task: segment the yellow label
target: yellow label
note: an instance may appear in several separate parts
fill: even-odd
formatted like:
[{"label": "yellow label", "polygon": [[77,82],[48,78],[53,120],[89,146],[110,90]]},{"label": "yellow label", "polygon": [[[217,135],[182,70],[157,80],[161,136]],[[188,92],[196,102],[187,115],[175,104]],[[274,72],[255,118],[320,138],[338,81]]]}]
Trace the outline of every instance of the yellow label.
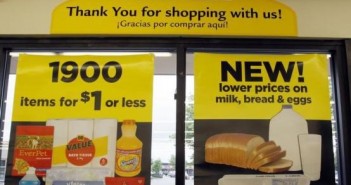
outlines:
[{"label": "yellow label", "polygon": [[157,0],[120,0],[116,1],[108,0],[94,0],[90,1],[82,0],[69,0],[56,7],[52,14],[51,33],[54,34],[117,34],[162,35],[224,35],[229,36],[233,35],[252,36],[297,36],[297,20],[295,12],[287,6],[274,0],[212,0],[175,0],[171,1]]},{"label": "yellow label", "polygon": [[195,119],[270,119],[286,104],[292,105],[294,110],[300,114],[306,119],[327,120],[331,119],[330,107],[328,58],[326,54],[275,55],[235,54],[215,54],[195,53],[195,104],[194,109]]},{"label": "yellow label", "polygon": [[49,119],[80,118],[114,118],[118,120],[123,120],[132,117],[139,122],[151,122],[152,110],[152,100],[154,56],[150,54],[144,55],[116,56],[49,56],[20,55],[17,68],[16,82],[13,115],[13,121],[45,121]]},{"label": "yellow label", "polygon": [[108,137],[106,136],[98,138],[97,138],[93,140],[94,145],[96,150],[95,153],[95,157],[103,156],[107,154],[108,154],[109,150],[108,152]]},{"label": "yellow label", "polygon": [[142,151],[140,147],[139,149],[131,150],[125,150],[117,149],[116,152],[116,171],[127,172],[133,172],[140,171],[141,167],[141,161]]}]

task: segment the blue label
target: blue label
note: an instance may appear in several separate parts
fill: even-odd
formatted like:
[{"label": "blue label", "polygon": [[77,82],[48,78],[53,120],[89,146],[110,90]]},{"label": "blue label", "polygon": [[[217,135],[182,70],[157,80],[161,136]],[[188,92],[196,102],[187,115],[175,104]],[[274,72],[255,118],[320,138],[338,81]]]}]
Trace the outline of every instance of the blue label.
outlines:
[{"label": "blue label", "polygon": [[32,180],[21,180],[19,183],[19,185],[40,185],[40,182],[36,180],[30,181]]}]

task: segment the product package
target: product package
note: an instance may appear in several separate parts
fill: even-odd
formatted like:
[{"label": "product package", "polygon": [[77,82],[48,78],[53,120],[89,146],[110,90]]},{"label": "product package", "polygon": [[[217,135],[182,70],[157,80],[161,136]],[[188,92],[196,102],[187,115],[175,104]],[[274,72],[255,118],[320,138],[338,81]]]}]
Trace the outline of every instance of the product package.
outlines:
[{"label": "product package", "polygon": [[123,177],[132,177],[136,176],[141,172],[142,156],[142,149],[143,143],[137,138],[136,134],[137,126],[135,120],[124,120],[121,128],[122,132],[122,136],[118,140],[116,144],[116,165],[115,172],[118,176]]},{"label": "product package", "polygon": [[225,175],[220,179],[218,181],[218,185],[233,185],[233,182],[235,182],[235,185],[279,185],[310,185],[310,182],[306,176],[297,174],[295,175]]},{"label": "product package", "polygon": [[30,167],[26,173],[26,175],[19,181],[19,185],[40,185],[40,181],[35,174],[35,169],[34,167]]},{"label": "product package", "polygon": [[109,177],[113,176],[113,172],[109,171],[111,170],[107,168],[70,168],[59,166],[61,167],[54,167],[51,169],[47,171],[46,181],[46,185],[57,185],[64,184],[66,185],[71,183],[69,182],[73,182],[70,184],[83,184],[104,185],[105,177]]},{"label": "product package", "polygon": [[52,157],[53,137],[54,131],[54,127],[50,126],[36,126],[32,125],[24,126],[20,125],[16,127],[16,134],[15,143],[13,164],[12,173],[13,176],[24,176],[31,166],[35,168],[35,175],[40,176],[45,176],[46,170],[51,167]]},{"label": "product package", "polygon": [[143,177],[106,177],[105,180],[105,184],[108,185],[145,185],[145,178]]},{"label": "product package", "polygon": [[112,175],[114,172],[115,156],[114,149],[116,144],[117,130],[117,120],[113,119],[54,119],[52,120],[48,120],[46,124],[55,127],[52,167],[83,168],[87,168],[96,169],[100,168],[109,169]]}]

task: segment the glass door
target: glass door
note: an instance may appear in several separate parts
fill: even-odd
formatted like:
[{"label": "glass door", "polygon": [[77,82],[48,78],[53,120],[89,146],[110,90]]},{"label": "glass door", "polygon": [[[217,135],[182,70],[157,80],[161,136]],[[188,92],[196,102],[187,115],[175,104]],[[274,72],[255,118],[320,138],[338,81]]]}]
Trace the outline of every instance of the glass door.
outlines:
[{"label": "glass door", "polygon": [[[106,64],[95,65],[92,61],[99,62],[99,57],[108,56],[109,61],[123,62],[124,57],[136,57],[120,65],[124,66],[133,65],[139,56],[150,55],[154,60],[150,69],[152,74],[150,83],[144,78],[139,86],[145,83],[152,84],[151,92],[144,92],[151,95],[152,103],[148,102],[151,109],[151,115],[146,116],[152,118],[151,123],[137,123],[137,130],[136,135],[143,145],[142,157],[136,158],[142,161],[141,169],[138,175],[131,175],[136,178],[142,177],[146,184],[175,184],[175,178],[175,159],[175,132],[176,108],[175,104],[176,80],[175,70],[176,62],[175,53],[171,51],[154,52],[146,51],[110,51],[106,52],[90,50],[91,51],[70,51],[60,52],[56,51],[34,52],[11,52],[10,70],[8,78],[6,105],[3,129],[1,161],[2,159],[2,179],[4,183],[6,176],[6,184],[16,184],[24,175],[12,175],[19,168],[16,159],[20,161],[22,153],[37,152],[37,149],[27,149],[24,145],[17,155],[18,138],[16,130],[21,126],[38,125],[45,127],[48,121],[13,121],[14,101],[18,98],[15,94],[20,82],[16,81],[19,62],[36,62],[31,59],[25,60],[27,56],[34,57],[39,60],[44,59],[61,61],[60,68],[56,70],[53,62],[47,62],[49,72],[52,76],[57,75],[56,81],[66,80],[60,90],[62,94],[50,95],[54,103],[44,104],[55,109],[65,105],[68,110],[75,104],[88,104],[93,101],[89,106],[94,108],[93,114],[97,112],[106,112],[106,117],[115,117],[118,112],[118,106],[127,107],[133,111],[133,109],[141,109],[147,106],[147,97],[140,96],[138,101],[137,94],[132,101],[127,99],[133,88],[121,89],[108,87],[111,92],[126,91],[118,96],[108,93],[99,82],[84,82],[78,83],[77,96],[73,101],[65,100],[61,97],[68,96],[66,92],[75,93],[69,83],[85,74],[87,79],[95,78],[96,68],[101,68],[100,79],[105,68],[109,71],[105,72],[106,79],[113,81],[113,77],[118,73],[118,68],[106,68]],[[44,100],[47,93],[37,90],[38,98],[35,98],[31,95],[21,95],[21,101],[19,105],[26,108],[45,106],[39,102]],[[117,120],[116,136],[112,152],[115,153],[118,141],[122,136],[124,120]],[[57,123],[63,120],[77,120],[104,119],[100,116],[94,117],[82,113],[82,117],[62,118],[52,117]],[[94,155],[98,157],[100,154],[85,153],[82,151],[71,155]],[[57,137],[53,136],[52,147],[57,150]],[[57,165],[60,169],[64,166],[72,166],[70,161]],[[129,85],[133,86],[133,79],[138,77],[139,73],[134,73],[135,76],[125,77],[132,79]],[[77,72],[74,69],[86,65],[86,71],[81,70]],[[97,152],[101,144],[93,140]],[[87,90],[84,83],[88,83],[94,90]],[[75,163],[75,166],[86,168],[86,164]],[[128,67],[124,67],[121,73],[128,74]],[[113,165],[113,173],[109,175],[114,177],[117,166]],[[83,65],[78,64],[79,57],[83,57]],[[44,183],[47,179],[39,175],[39,179]],[[72,176],[66,174],[67,180],[74,180]],[[27,139],[25,144],[31,145],[33,141]],[[77,152],[83,144],[71,145],[77,147]],[[135,156],[137,154],[123,155],[126,158]],[[147,70],[147,66],[139,69],[139,72]],[[74,130],[82,130],[85,126],[74,128]],[[32,85],[38,87],[34,83],[42,83],[37,79]],[[28,132],[32,131],[39,127],[31,127]],[[40,137],[32,134],[25,137]],[[55,151],[51,151],[50,155],[55,155]],[[68,140],[62,144],[67,146]],[[101,158],[100,160],[106,159],[111,160],[110,158]],[[23,161],[30,167],[29,162]],[[27,166],[23,166],[24,170],[27,170]],[[49,84],[54,85],[53,80]],[[35,172],[38,176],[38,168]],[[126,168],[127,172],[132,171]],[[35,70],[35,65],[31,70]],[[124,111],[121,107],[119,111]],[[39,144],[43,141],[38,140]],[[32,161],[34,165],[38,165]]]},{"label": "glass door", "polygon": [[[51,134],[52,140],[52,152],[57,152],[66,158],[54,158],[54,164],[69,163],[86,167],[92,161],[106,168],[110,160],[115,160],[109,183],[116,183],[114,177],[121,177],[127,183],[140,182],[153,185],[167,184],[188,185],[224,184],[247,181],[258,182],[288,180],[306,180],[311,184],[348,184],[348,144],[349,100],[346,62],[342,43],[337,41],[285,40],[217,38],[126,38],[82,38],[78,39],[60,38],[5,40],[0,41],[2,64],[2,140],[0,177],[5,184],[17,184],[23,175],[14,175],[14,170],[30,168],[20,161],[15,166],[16,134],[25,139],[22,145],[32,146],[42,135],[17,133],[17,127],[26,130],[26,126],[55,126],[56,122],[84,122],[88,120],[92,125],[101,119],[110,119],[117,122],[117,129],[106,127],[94,130],[116,131],[114,143],[108,143],[104,136],[90,139],[89,134],[80,134],[60,144],[54,144],[55,134]],[[307,178],[307,173],[303,171],[302,159],[304,139],[302,135],[320,137],[321,152],[315,155],[321,157],[319,178]],[[289,111],[302,127],[280,128],[292,124],[289,120],[276,121],[290,116],[279,117],[279,113]],[[131,135],[135,148],[126,152],[129,148],[118,142],[123,136]],[[91,127],[84,124],[78,128],[71,128],[76,131],[85,130]],[[29,156],[41,150],[34,149],[21,153]],[[103,145],[112,146],[112,150],[103,150]],[[39,175],[41,184],[49,180]],[[293,142],[296,149],[290,149],[288,142]],[[276,167],[277,163],[283,163],[285,167]],[[43,167],[35,173],[48,170]],[[137,161],[141,161],[141,168],[137,167]],[[106,155],[113,150],[113,157]],[[84,147],[89,149],[76,153]],[[55,133],[55,129],[44,132]],[[295,137],[290,135],[294,128]]]},{"label": "glass door", "polygon": [[193,147],[193,151],[186,151],[187,155],[194,157],[193,166],[187,168],[194,168],[194,184],[230,184],[234,182],[245,184],[273,183],[277,181],[286,182],[305,182],[311,184],[338,184],[338,137],[335,107],[335,100],[331,54],[327,53],[284,53],[280,52],[276,53],[228,52],[221,52],[216,49],[205,49],[187,53],[187,94],[185,132],[186,139],[187,147]]}]

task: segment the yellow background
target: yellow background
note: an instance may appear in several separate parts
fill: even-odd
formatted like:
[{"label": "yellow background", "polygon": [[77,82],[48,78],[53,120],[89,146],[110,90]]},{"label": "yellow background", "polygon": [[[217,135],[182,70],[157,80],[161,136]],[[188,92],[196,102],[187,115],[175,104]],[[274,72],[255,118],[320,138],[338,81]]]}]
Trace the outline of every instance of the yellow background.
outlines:
[{"label": "yellow background", "polygon": [[[166,1],[162,0],[145,0],[141,1],[135,0],[93,0],[89,1],[83,0],[69,0],[56,7],[52,14],[51,25],[51,34],[124,34],[129,35],[133,34],[146,35],[222,35],[230,36],[232,35],[253,36],[297,36],[297,20],[295,12],[287,6],[274,0],[234,0],[230,1],[224,0],[170,0]],[[170,23],[202,23],[209,24],[218,23],[220,24],[226,21],[218,21],[218,18],[203,18],[199,21],[195,20],[190,21],[188,17],[166,17],[165,11],[172,10],[172,6],[178,10],[183,11],[187,10],[202,11],[212,10],[219,11],[226,11],[226,18],[227,26],[222,29],[214,29],[206,27],[189,29],[185,28],[170,27]],[[69,16],[69,9],[66,7],[79,7],[80,10],[100,10],[102,5],[107,12],[108,16]],[[117,23],[124,20],[128,22],[142,23],[150,23],[151,27],[129,27],[117,28]],[[135,17],[133,13],[128,16],[115,16],[114,11],[112,7],[120,7],[128,11],[137,12]],[[236,11],[251,12],[251,9],[258,13],[257,18],[250,13],[248,14],[244,13],[240,18],[232,18],[230,11]],[[159,16],[143,16],[141,12],[144,6],[149,10],[160,10]],[[267,15],[274,12],[279,16],[275,19],[264,19],[263,14],[265,11]],[[154,29],[153,23],[167,23],[168,26],[160,27]]]},{"label": "yellow background", "polygon": [[[144,55],[116,56],[91,56],[87,55],[81,56],[48,56],[20,55],[17,70],[14,105],[13,110],[13,121],[45,121],[49,119],[70,118],[116,118],[117,120],[134,119],[138,122],[151,122],[152,114],[152,99],[154,60],[154,56],[150,54]],[[105,81],[102,77],[101,72],[99,79],[91,83],[84,82],[79,75],[75,81],[69,83],[61,82],[60,80],[56,83],[52,82],[52,67],[49,67],[49,63],[59,60],[61,64],[67,61],[75,61],[81,69],[82,64],[88,61],[94,61],[98,63],[101,69],[108,61],[117,61],[122,67],[122,76],[117,82],[111,83]],[[86,103],[80,101],[82,91],[92,92],[93,91],[102,91],[101,106],[101,110],[94,110],[94,98],[91,97],[90,101]],[[21,106],[21,97],[27,97],[31,99],[56,99],[56,106]],[[121,102],[122,97],[134,100],[146,100],[146,107],[122,107]],[[62,96],[66,99],[78,99],[77,106],[59,106],[59,100]],[[104,105],[107,100],[120,100],[116,107],[108,107]]]},{"label": "yellow background", "polygon": [[[243,54],[217,54],[195,53],[195,104],[194,109],[195,119],[270,119],[281,110],[282,104],[292,104],[294,110],[306,119],[327,120],[331,120],[329,90],[328,71],[329,73],[327,55],[323,54],[278,55],[257,55],[253,54],[249,55]],[[244,76],[242,82],[238,82],[229,76],[228,82],[222,82],[223,84],[232,85],[253,85],[252,89],[257,85],[267,85],[269,82],[271,85],[296,86],[307,86],[309,92],[305,93],[295,93],[291,87],[289,93],[270,92],[255,94],[254,89],[249,92],[219,92],[219,83],[221,83],[221,61],[227,61],[235,68],[234,61],[268,61],[273,68],[277,61],[282,61],[286,69],[289,61],[302,61],[304,66],[303,71],[304,83],[298,82],[299,74],[296,65],[290,82],[286,82],[279,76],[277,82],[271,82],[267,75],[264,65],[260,67],[255,66],[254,69],[261,69],[261,74],[255,74],[252,76],[263,76],[263,82],[245,82]],[[244,103],[243,100],[244,95],[266,97],[283,95],[285,103],[278,103],[275,98],[275,103]],[[235,103],[215,103],[215,96],[224,96],[228,94],[233,94],[237,96],[241,99],[241,104]],[[304,105],[295,105],[286,101],[288,97],[311,97],[312,103]],[[243,75],[245,69],[243,64]]]}]

